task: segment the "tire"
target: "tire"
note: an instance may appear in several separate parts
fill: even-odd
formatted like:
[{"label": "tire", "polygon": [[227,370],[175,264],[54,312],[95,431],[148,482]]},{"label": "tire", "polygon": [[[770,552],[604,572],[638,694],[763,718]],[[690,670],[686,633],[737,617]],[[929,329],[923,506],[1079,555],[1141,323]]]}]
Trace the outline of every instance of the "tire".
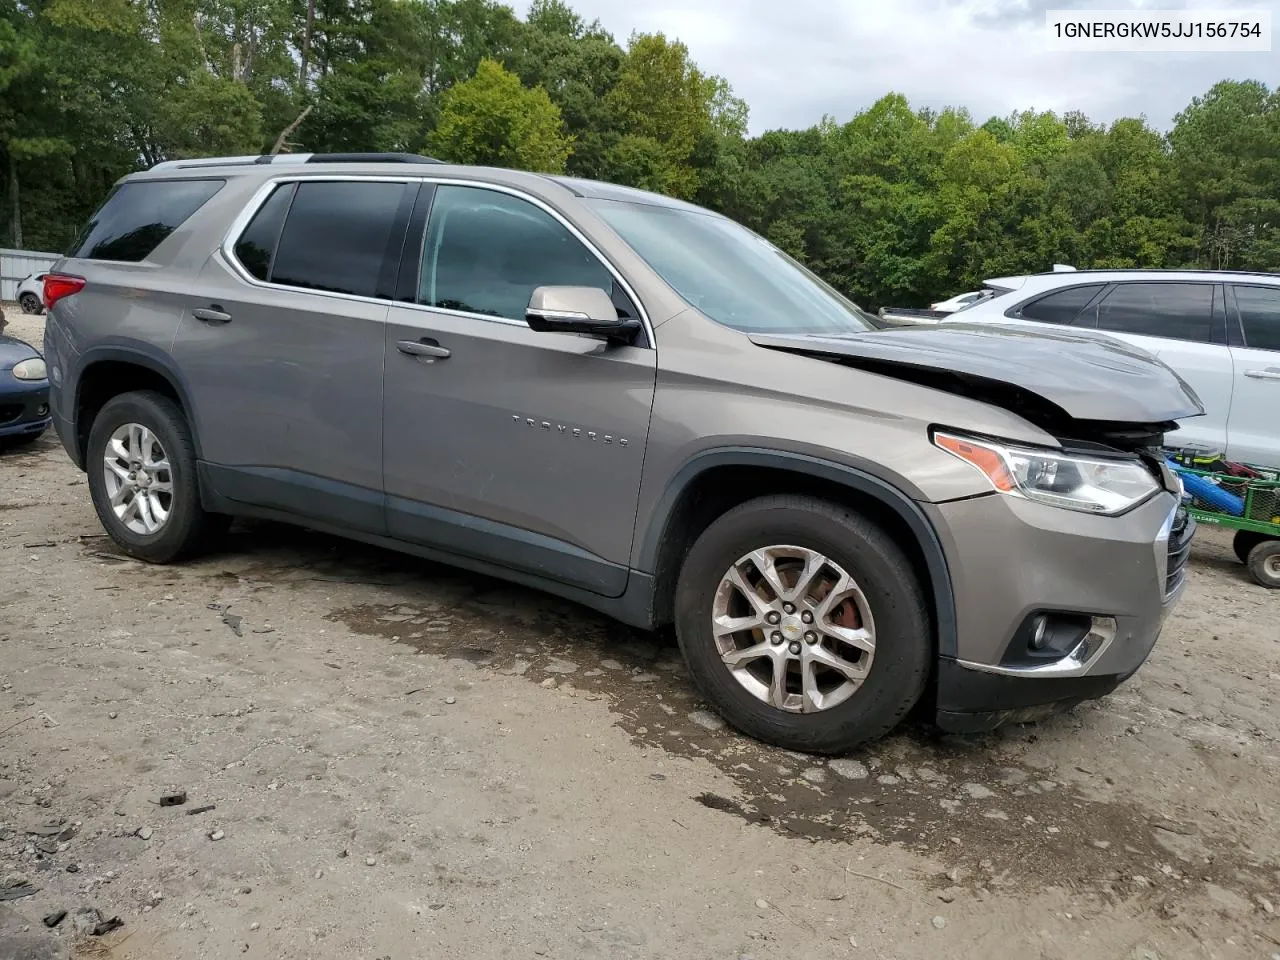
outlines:
[{"label": "tire", "polygon": [[1271,538],[1264,534],[1247,530],[1237,530],[1233,539],[1233,551],[1241,563],[1248,564],[1250,555],[1256,546],[1267,541]]},{"label": "tire", "polygon": [[[165,564],[192,556],[208,547],[227,528],[228,518],[205,512],[200,503],[194,446],[189,425],[177,404],[167,396],[153,391],[137,391],[116,396],[105,404],[94,420],[89,437],[86,459],[88,482],[94,507],[104,528],[124,553],[152,563]],[[126,429],[131,423],[141,426],[153,435],[169,468],[156,475],[162,479],[167,473],[170,491],[166,519],[153,533],[132,529],[118,517],[112,505],[105,465],[108,444],[117,431]]]},{"label": "tire", "polygon": [[34,294],[28,292],[21,295],[19,299],[19,304],[24,313],[29,314],[40,314],[43,310],[43,304],[40,298]]},{"label": "tire", "polygon": [[1248,557],[1248,568],[1254,580],[1262,586],[1272,589],[1280,589],[1280,540],[1270,539],[1255,546]]},{"label": "tire", "polygon": [[[923,592],[907,558],[885,531],[851,509],[817,498],[785,495],[764,497],[742,504],[719,517],[698,537],[682,565],[674,599],[677,638],[697,688],[732,726],[751,737],[786,749],[815,754],[842,754],[893,729],[921,698],[934,660],[931,620]],[[847,572],[860,589],[874,632],[874,651],[864,678],[843,701],[808,713],[780,708],[745,687],[740,668],[736,673],[725,664],[713,627],[713,609],[728,594],[741,610],[745,597],[739,588],[722,588],[722,580],[742,557],[775,544],[817,552]],[[736,635],[733,643],[764,650],[765,632]],[[802,642],[787,641],[785,647],[811,657],[807,631]],[[773,661],[757,653],[757,660],[774,678]],[[799,694],[786,694],[788,701],[809,702],[802,686]],[[799,673],[788,675],[787,692],[799,682]],[[860,627],[868,621],[854,601]],[[791,616],[781,625],[802,630]],[[782,634],[769,632],[770,646]],[[802,606],[795,615],[817,608]]]}]

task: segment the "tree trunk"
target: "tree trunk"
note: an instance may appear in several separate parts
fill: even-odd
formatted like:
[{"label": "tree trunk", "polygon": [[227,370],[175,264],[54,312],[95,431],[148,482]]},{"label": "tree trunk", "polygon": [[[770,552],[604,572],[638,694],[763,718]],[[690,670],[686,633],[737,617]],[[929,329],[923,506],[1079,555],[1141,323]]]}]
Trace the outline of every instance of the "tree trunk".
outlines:
[{"label": "tree trunk", "polygon": [[308,0],[307,4],[305,25],[300,54],[299,85],[301,92],[305,94],[307,87],[307,77],[308,63],[315,16],[315,0]]},{"label": "tree trunk", "polygon": [[273,147],[269,153],[273,156],[279,154],[288,144],[288,138],[300,125],[312,110],[312,105],[307,105],[296,119],[287,127],[281,132]]},{"label": "tree trunk", "polygon": [[12,228],[13,244],[16,249],[23,249],[24,245],[21,218],[20,188],[16,155],[10,150],[9,155],[10,193],[12,204]]}]

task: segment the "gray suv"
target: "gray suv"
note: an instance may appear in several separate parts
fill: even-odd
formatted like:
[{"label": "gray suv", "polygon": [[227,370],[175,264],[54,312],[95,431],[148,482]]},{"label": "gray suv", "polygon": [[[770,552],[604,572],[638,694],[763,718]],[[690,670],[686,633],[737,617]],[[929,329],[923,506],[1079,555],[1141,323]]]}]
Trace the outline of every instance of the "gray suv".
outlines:
[{"label": "gray suv", "polygon": [[410,155],[296,155],[171,162],[122,179],[47,280],[46,345],[56,429],[71,459],[87,472],[94,508],[122,551],[158,564],[194,554],[238,515],[294,522],[544,589],[646,630],[672,625],[699,691],[740,731],[792,750],[834,754],[884,734],[921,701],[949,731],[976,731],[1109,692],[1143,663],[1182,588],[1193,525],[1181,508],[1179,483],[1158,451],[1177,419],[1203,413],[1195,394],[1166,366],[1140,350],[1075,331],[957,325],[889,330],[777,248],[727,218],[663,196],[569,177],[452,165]]}]

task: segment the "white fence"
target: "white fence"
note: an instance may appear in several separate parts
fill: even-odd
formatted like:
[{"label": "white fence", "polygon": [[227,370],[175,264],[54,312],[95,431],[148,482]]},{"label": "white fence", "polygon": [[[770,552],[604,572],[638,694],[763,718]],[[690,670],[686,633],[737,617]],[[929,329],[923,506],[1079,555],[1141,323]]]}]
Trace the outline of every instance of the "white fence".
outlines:
[{"label": "white fence", "polygon": [[0,249],[0,300],[11,301],[16,299],[18,285],[27,277],[33,273],[46,270],[61,258],[61,254],[9,249]]}]

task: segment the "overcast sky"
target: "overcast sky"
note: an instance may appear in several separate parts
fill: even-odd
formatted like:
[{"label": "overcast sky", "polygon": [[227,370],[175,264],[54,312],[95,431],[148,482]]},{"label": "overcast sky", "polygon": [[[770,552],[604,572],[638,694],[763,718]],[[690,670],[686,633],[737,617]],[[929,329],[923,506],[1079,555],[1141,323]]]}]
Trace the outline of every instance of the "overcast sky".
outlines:
[{"label": "overcast sky", "polygon": [[702,70],[724,76],[750,107],[750,133],[781,127],[808,127],[829,113],[841,123],[891,90],[904,93],[915,107],[966,106],[978,122],[1019,109],[1083,110],[1097,122],[1143,114],[1158,128],[1167,129],[1177,111],[1220,79],[1259,79],[1274,89],[1280,82],[1280,42],[1273,36],[1271,53],[1134,54],[1049,52],[1045,49],[1046,9],[1155,9],[1270,10],[1274,29],[1280,26],[1280,0],[912,0],[570,0],[570,5],[588,21],[597,18],[624,45],[632,30],[667,33],[684,41]]}]

